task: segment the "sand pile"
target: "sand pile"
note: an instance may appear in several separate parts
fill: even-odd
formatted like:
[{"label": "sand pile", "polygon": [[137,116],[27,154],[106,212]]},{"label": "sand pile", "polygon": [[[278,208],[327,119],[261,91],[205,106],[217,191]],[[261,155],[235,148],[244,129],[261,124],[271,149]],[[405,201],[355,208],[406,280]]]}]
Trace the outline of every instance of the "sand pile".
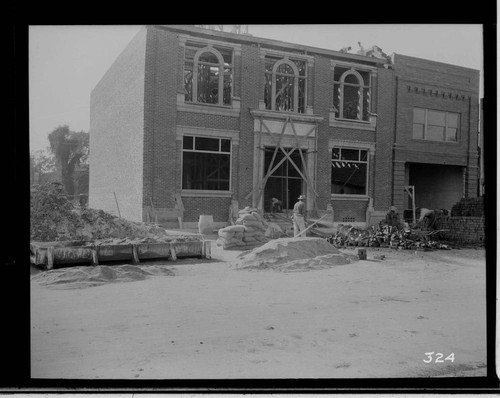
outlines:
[{"label": "sand pile", "polygon": [[237,261],[233,267],[237,269],[272,270],[287,272],[307,271],[319,269],[323,269],[338,265],[344,265],[352,263],[358,259],[354,256],[350,256],[342,253],[324,239],[320,238],[280,238],[269,242],[251,251],[244,252],[238,256]]},{"label": "sand pile", "polygon": [[35,282],[46,287],[58,289],[76,289],[102,285],[107,283],[140,281],[156,275],[174,276],[173,271],[167,268],[159,266],[146,266],[142,267],[127,264],[127,265],[73,267],[60,269],[55,269],[48,271],[35,274],[30,278]]},{"label": "sand pile", "polygon": [[123,238],[132,236],[138,238],[155,238],[168,235],[165,229],[145,224],[131,222],[109,214],[101,210],[89,209],[81,209],[75,206],[67,198],[62,184],[55,182],[42,185],[31,186],[30,195],[30,240],[42,242],[80,240],[91,240],[109,238]]}]

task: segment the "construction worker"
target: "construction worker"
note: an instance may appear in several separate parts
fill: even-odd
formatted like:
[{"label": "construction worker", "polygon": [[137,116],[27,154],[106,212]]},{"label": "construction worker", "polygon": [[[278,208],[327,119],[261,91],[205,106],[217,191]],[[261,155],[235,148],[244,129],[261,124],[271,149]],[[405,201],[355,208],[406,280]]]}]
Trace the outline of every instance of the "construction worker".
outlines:
[{"label": "construction worker", "polygon": [[[305,219],[306,209],[304,200],[306,199],[305,195],[301,194],[298,198],[298,202],[295,203],[293,210],[293,215],[294,237],[298,236],[299,233],[305,229],[305,225],[306,221]],[[300,236],[306,236],[304,234]]]},{"label": "construction worker", "polygon": [[400,225],[400,219],[399,215],[398,210],[395,206],[391,206],[386,214],[385,220],[385,224],[386,224],[390,226],[396,226],[396,227]]}]

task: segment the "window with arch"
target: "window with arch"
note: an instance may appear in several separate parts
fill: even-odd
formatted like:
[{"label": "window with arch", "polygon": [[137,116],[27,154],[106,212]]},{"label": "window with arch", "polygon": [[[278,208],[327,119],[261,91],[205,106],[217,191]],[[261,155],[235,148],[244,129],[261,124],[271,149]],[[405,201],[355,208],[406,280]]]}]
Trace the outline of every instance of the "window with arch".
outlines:
[{"label": "window with arch", "polygon": [[266,109],[277,111],[286,111],[304,113],[306,105],[306,92],[307,64],[305,60],[294,59],[286,57],[284,58],[280,57],[266,56],[265,61],[265,76],[264,99]]},{"label": "window with arch", "polygon": [[335,67],[334,72],[334,107],[336,118],[361,121],[369,121],[369,115],[371,102],[370,97],[370,72],[356,70],[352,68]]},{"label": "window with arch", "polygon": [[186,43],[185,50],[184,75],[185,101],[192,102],[215,105],[231,105],[233,70],[233,54],[232,49],[198,43]]}]

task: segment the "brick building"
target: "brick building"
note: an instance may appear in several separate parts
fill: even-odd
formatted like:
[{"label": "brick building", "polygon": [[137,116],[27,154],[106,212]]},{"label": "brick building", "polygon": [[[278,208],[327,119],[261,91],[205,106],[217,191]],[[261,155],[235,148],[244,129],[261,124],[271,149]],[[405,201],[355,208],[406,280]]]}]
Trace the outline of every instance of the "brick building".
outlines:
[{"label": "brick building", "polygon": [[371,223],[379,220],[391,205],[407,210],[411,203],[405,186],[414,186],[416,207],[449,208],[462,198],[477,196],[477,142],[479,99],[479,71],[397,54],[388,58],[373,51],[366,56],[187,26],[149,26],[141,30],[117,59],[91,93],[89,206],[116,213],[118,207],[122,217],[137,221],[147,220],[151,213],[176,207],[176,196],[182,200],[185,224],[196,223],[200,214],[211,214],[217,224],[225,225],[232,199],[237,199],[239,207],[254,206],[266,212],[270,211],[272,196],[281,200],[285,210],[292,208],[300,193],[307,194],[307,211],[321,213],[332,207],[334,222]]}]

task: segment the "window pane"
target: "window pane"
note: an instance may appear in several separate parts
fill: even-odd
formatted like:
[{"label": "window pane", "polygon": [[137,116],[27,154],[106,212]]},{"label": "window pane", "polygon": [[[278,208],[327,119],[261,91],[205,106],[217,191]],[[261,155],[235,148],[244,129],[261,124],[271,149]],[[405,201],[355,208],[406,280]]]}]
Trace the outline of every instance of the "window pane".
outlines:
[{"label": "window pane", "polygon": [[224,152],[230,152],[231,150],[231,141],[228,139],[222,139],[221,142],[221,151]]},{"label": "window pane", "polygon": [[196,137],[195,144],[195,149],[197,150],[210,151],[214,151],[219,152],[219,139],[200,137]]},{"label": "window pane", "polygon": [[274,110],[285,111],[294,111],[294,99],[293,92],[294,78],[286,76],[280,76],[276,75],[276,95],[275,106]]},{"label": "window pane", "polygon": [[337,161],[339,162],[332,162],[331,191],[331,193],[338,194],[349,194],[362,195],[366,194],[366,187],[367,165],[366,163],[356,163]]},{"label": "window pane", "polygon": [[422,124],[413,124],[413,138],[416,139],[424,139],[424,125]]},{"label": "window pane", "polygon": [[224,73],[223,93],[223,104],[228,105],[232,104],[231,103],[231,98],[232,76],[229,69],[229,72]]},{"label": "window pane", "polygon": [[428,113],[428,117],[427,121],[429,125],[440,126],[445,126],[445,112],[441,112],[429,110]]},{"label": "window pane", "polygon": [[222,154],[217,154],[190,152],[184,152],[183,157],[182,189],[213,190],[229,190],[230,162],[230,155]]},{"label": "window pane", "polygon": [[209,67],[209,66],[201,64],[198,68],[198,84],[197,88],[198,92],[198,102],[217,104],[218,102],[218,87],[219,83],[218,68]]},{"label": "window pane", "polygon": [[460,116],[456,113],[447,113],[447,127],[458,128],[458,116]]},{"label": "window pane", "polygon": [[363,161],[367,161],[368,151],[364,150],[361,150],[360,153],[360,160]]},{"label": "window pane", "polygon": [[188,149],[192,150],[193,148],[193,137],[191,136],[184,136],[183,139],[183,149]]},{"label": "window pane", "polygon": [[293,69],[290,65],[286,64],[282,64],[277,68],[276,73],[292,75],[294,75],[294,73]]},{"label": "window pane", "polygon": [[426,138],[427,140],[440,141],[444,141],[444,132],[445,128],[443,127],[428,125],[430,126],[427,126]]},{"label": "window pane", "polygon": [[350,149],[342,148],[341,153],[341,159],[344,160],[351,160],[358,161],[359,159],[359,150],[355,149]]},{"label": "window pane", "polygon": [[343,118],[356,120],[358,119],[359,95],[358,88],[351,86],[343,86],[343,93],[344,96],[343,101]]},{"label": "window pane", "polygon": [[332,159],[340,159],[340,149],[338,148],[333,148],[332,151]]},{"label": "window pane", "polygon": [[447,128],[446,131],[446,141],[448,141],[457,142],[458,140],[457,133],[459,131],[455,128]]},{"label": "window pane", "polygon": [[360,83],[357,76],[353,74],[350,74],[346,76],[344,80],[345,83],[354,84],[355,84],[359,85]]},{"label": "window pane", "polygon": [[201,54],[198,59],[199,62],[204,62],[216,64],[219,64],[219,61],[215,54],[214,54],[210,52],[206,52],[202,54]]},{"label": "window pane", "polygon": [[413,122],[416,123],[421,124],[425,124],[425,109],[415,108],[413,110]]}]

